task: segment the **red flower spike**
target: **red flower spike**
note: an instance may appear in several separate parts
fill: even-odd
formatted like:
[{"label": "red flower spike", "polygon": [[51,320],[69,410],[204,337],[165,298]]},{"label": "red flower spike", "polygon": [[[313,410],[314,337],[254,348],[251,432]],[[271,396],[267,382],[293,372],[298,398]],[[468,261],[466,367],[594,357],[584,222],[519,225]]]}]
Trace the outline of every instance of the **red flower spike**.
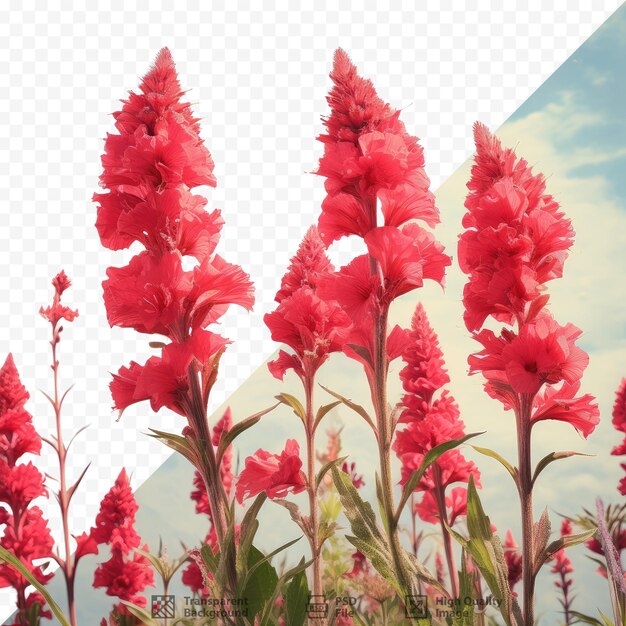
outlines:
[{"label": "red flower spike", "polygon": [[96,544],[106,544],[110,547],[111,555],[107,561],[100,564],[94,573],[93,587],[105,587],[106,594],[142,606],[146,606],[146,599],[140,593],[148,586],[153,586],[154,576],[149,560],[134,550],[138,548],[148,552],[148,545],[141,545],[141,540],[134,527],[136,514],[138,507],[125,469],[122,469],[113,486],[102,500],[96,520],[96,526],[91,530],[90,538],[78,539],[79,546],[84,552],[97,550]]},{"label": "red flower spike", "polygon": [[[428,451],[445,442],[462,437],[465,433],[464,424],[461,420],[457,404],[447,390],[442,390],[449,381],[437,335],[430,325],[422,305],[418,303],[404,343],[403,359],[406,365],[399,374],[405,393],[401,403],[402,411],[399,422],[407,425],[404,429],[397,431],[393,448],[402,463],[402,483],[417,468]],[[451,524],[466,511],[466,488],[458,487],[445,494],[446,488],[456,482],[467,483],[472,473],[476,483],[480,485],[480,474],[473,462],[466,460],[458,450],[452,450],[441,456],[425,474],[416,491],[424,493],[416,505],[416,511],[422,520],[436,524],[442,515],[434,491],[438,489],[443,490],[446,507],[446,523]]]},{"label": "red flower spike", "polygon": [[326,253],[326,249],[316,226],[311,226],[306,233],[295,256],[291,260],[288,269],[281,281],[281,289],[277,292],[275,300],[279,303],[296,292],[299,288],[307,287],[314,291],[316,290],[320,277],[333,272],[334,269]]},{"label": "red flower spike", "polygon": [[331,75],[334,85],[328,98],[332,114],[324,121],[329,134],[318,137],[324,144],[324,153],[316,173],[326,178],[325,186],[328,196],[323,203],[319,224],[320,234],[326,245],[344,236],[354,234],[363,237],[377,226],[376,207],[380,201],[385,226],[399,227],[411,220],[421,219],[430,225],[438,223],[438,214],[424,169],[423,151],[416,138],[409,135],[399,117],[399,112],[393,109],[378,97],[371,82],[358,76],[356,69],[344,51],[337,50]]},{"label": "red flower spike", "polygon": [[301,469],[302,465],[299,446],[295,440],[291,439],[286,442],[285,449],[279,456],[260,449],[253,455],[246,458],[245,467],[239,475],[236,488],[236,499],[241,503],[247,499],[255,496],[264,490],[269,498],[281,498],[290,493],[296,494],[302,492],[306,487],[306,477]]},{"label": "red flower spike", "polygon": [[[11,354],[9,354],[0,370],[0,526],[4,526],[0,544],[21,561],[35,579],[45,585],[52,577],[52,573],[44,573],[42,559],[51,557],[54,544],[47,522],[40,508],[31,504],[34,499],[48,495],[44,485],[44,477],[32,463],[17,463],[27,453],[38,455],[41,449],[41,440],[32,423],[32,417],[24,406],[30,395],[23,385]],[[44,607],[44,600],[37,592],[26,593],[31,584],[8,563],[0,563],[0,587],[13,587],[18,593],[16,625],[26,624],[26,616],[36,603],[41,606],[40,617],[52,617]],[[58,297],[66,287],[65,274],[59,274],[55,288]]]}]

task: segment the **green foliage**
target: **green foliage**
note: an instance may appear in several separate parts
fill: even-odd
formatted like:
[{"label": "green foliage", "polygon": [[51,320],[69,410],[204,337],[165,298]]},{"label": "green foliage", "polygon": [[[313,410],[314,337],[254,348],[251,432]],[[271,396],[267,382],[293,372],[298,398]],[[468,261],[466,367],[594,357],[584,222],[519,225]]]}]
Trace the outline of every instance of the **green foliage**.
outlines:
[{"label": "green foliage", "polygon": [[469,539],[464,538],[453,530],[449,529],[452,535],[472,557],[494,597],[501,600],[500,610],[507,626],[522,626],[523,622],[520,609],[516,599],[512,593],[508,581],[508,570],[501,541],[492,531],[490,521],[483,509],[472,476],[470,476],[467,499],[467,523]]}]

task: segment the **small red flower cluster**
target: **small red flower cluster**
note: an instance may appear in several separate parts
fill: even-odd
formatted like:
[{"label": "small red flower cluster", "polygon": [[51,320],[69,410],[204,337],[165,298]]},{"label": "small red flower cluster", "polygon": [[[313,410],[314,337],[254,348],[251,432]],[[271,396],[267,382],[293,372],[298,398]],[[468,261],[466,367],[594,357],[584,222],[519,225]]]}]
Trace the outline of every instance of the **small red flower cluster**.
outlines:
[{"label": "small red flower cluster", "polygon": [[[401,401],[402,412],[398,422],[407,425],[405,429],[397,431],[394,449],[402,463],[402,481],[406,481],[413,471],[418,469],[429,450],[445,442],[462,437],[466,433],[456,402],[447,390],[440,391],[450,382],[437,335],[430,325],[423,306],[419,303],[412,318],[411,331],[406,334],[407,341],[402,357],[407,366],[399,373],[405,393]],[[480,473],[474,463],[466,459],[459,450],[454,449],[445,453],[427,470],[416,491],[423,493],[421,501],[417,503],[416,510],[422,520],[431,523],[438,523],[440,517],[435,494],[438,489],[445,491],[453,483],[467,483],[472,474],[476,483],[480,485]],[[453,524],[457,516],[466,514],[467,498],[466,487],[454,487],[445,498],[449,525]]]},{"label": "small red flower cluster", "polygon": [[[318,225],[322,240],[328,245],[344,236],[356,235],[364,239],[368,251],[320,281],[319,292],[322,298],[337,301],[355,323],[345,353],[363,363],[370,381],[372,374],[374,325],[381,315],[385,315],[394,299],[423,285],[425,278],[443,283],[445,268],[451,261],[432,234],[413,221],[420,220],[431,226],[439,222],[439,217],[424,169],[423,151],[415,138],[407,133],[398,111],[383,102],[377,95],[371,82],[360,77],[346,53],[341,49],[336,52],[331,76],[334,86],[328,98],[332,113],[325,123],[328,133],[320,137],[325,149],[317,173],[326,178],[325,187],[328,195],[323,203]],[[379,225],[377,213],[379,206],[385,221]],[[393,348],[393,331],[389,339],[388,351]],[[389,358],[400,356],[392,353]]]},{"label": "small red flower cluster", "polygon": [[336,301],[321,299],[317,292],[319,282],[334,271],[316,227],[312,226],[307,232],[283,279],[275,299],[278,304],[277,309],[263,317],[274,341],[285,344],[294,350],[295,355],[280,350],[278,358],[268,364],[271,373],[281,381],[288,369],[293,369],[303,382],[312,380],[320,366],[327,360],[330,353],[341,351],[351,328],[351,320]]},{"label": "small red flower cluster", "polygon": [[[503,402],[505,408],[519,409],[522,396],[530,399],[532,406],[531,423],[543,420],[557,420],[569,423],[587,438],[599,421],[598,408],[591,395],[577,396],[583,372],[588,363],[588,355],[575,344],[582,332],[573,324],[559,325],[545,308],[548,298],[543,286],[546,282],[562,275],[564,262],[573,239],[573,230],[554,199],[545,193],[545,178],[541,175],[533,175],[525,160],[518,159],[511,149],[504,150],[499,141],[482,124],[475,124],[475,137],[477,150],[465,206],[469,210],[462,221],[467,230],[461,235],[458,248],[460,268],[470,276],[464,290],[465,324],[484,349],[468,358],[472,373],[481,371],[487,380],[485,387],[489,394]],[[518,332],[504,328],[499,336],[489,329],[480,330],[488,316],[509,325],[517,322]]]},{"label": "small red flower cluster", "polygon": [[[148,545],[141,545],[141,539],[135,529],[135,518],[138,507],[133,494],[126,471],[123,468],[113,486],[102,500],[91,536],[97,544],[108,544],[112,553],[109,560],[99,565],[95,572],[93,585],[95,588],[104,587],[107,594],[140,606],[146,606],[146,598],[140,594],[148,586],[153,586],[154,576],[147,558],[135,551],[138,547],[147,552]],[[121,604],[115,608],[119,614],[126,614],[125,605]]]},{"label": "small red flower cluster", "polygon": [[[218,335],[204,329],[223,315],[231,303],[251,308],[254,299],[248,275],[239,266],[230,264],[214,253],[223,221],[218,211],[205,213],[205,198],[192,194],[191,189],[201,185],[215,186],[212,158],[199,135],[199,126],[188,104],[180,101],[182,93],[170,52],[163,48],[150,72],[143,78],[140,94],[131,93],[120,112],[115,114],[118,134],[108,135],[102,160],[104,171],[100,180],[109,193],[95,194],[94,199],[99,205],[96,225],[103,245],[115,250],[127,247],[137,240],[146,248],[124,267],[108,269],[103,288],[109,323],[144,333],[166,335],[172,342],[162,348],[161,356],[154,356],[143,365],[133,362],[114,376],[111,387],[115,408],[122,410],[134,403],[149,399],[155,412],[164,406],[183,415],[189,412],[190,392],[189,367],[197,363],[206,387],[219,356],[228,342]],[[192,269],[184,269],[184,256],[196,257],[197,265]]]},{"label": "small red flower cluster", "polygon": [[[52,574],[44,573],[44,569],[38,560],[51,557],[54,543],[42,511],[38,506],[31,506],[32,501],[41,496],[47,496],[43,476],[32,463],[17,463],[26,454],[39,455],[41,450],[41,438],[34,428],[31,415],[24,407],[30,395],[22,384],[12,356],[9,353],[0,371],[0,526],[5,526],[0,544],[19,559],[38,581],[45,584],[52,578]],[[21,626],[29,624],[27,616],[38,604],[40,617],[53,618],[49,610],[43,610],[45,600],[38,592],[26,593],[30,583],[9,564],[0,563],[0,587],[13,587],[17,593],[17,614],[13,626]]]},{"label": "small red flower cluster", "polygon": [[[612,416],[612,422],[615,429],[622,433],[625,433],[624,441],[619,445],[613,448],[611,455],[622,456],[626,455],[626,378],[623,378],[617,391]],[[622,495],[626,495],[626,476],[619,481],[618,490]],[[626,471],[626,463],[622,463],[621,468]]]}]

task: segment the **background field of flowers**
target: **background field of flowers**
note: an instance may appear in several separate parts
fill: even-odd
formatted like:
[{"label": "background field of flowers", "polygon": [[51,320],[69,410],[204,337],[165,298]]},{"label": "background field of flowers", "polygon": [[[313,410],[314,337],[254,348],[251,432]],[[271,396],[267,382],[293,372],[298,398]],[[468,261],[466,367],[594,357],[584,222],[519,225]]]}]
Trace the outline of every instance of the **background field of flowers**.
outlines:
[{"label": "background field of flowers", "polygon": [[[536,452],[553,450],[552,442],[558,439],[560,446],[598,454],[594,459],[578,459],[562,467],[553,466],[537,490],[537,506],[548,504],[556,512],[575,513],[599,494],[609,501],[619,498],[614,486],[619,475],[617,460],[606,455],[617,439],[608,419],[614,391],[623,373],[626,313],[616,304],[626,299],[622,271],[626,264],[626,188],[620,178],[625,162],[626,128],[619,105],[626,91],[626,86],[616,69],[625,51],[620,39],[626,28],[626,19],[622,10],[546,83],[507,123],[500,136],[549,176],[548,186],[573,220],[577,238],[565,279],[552,287],[554,315],[570,320],[585,330],[582,345],[592,356],[584,387],[598,396],[604,421],[588,443],[580,442],[564,425],[545,425]],[[513,424],[483,394],[479,380],[466,378],[466,355],[474,349],[462,324],[460,296],[463,278],[457,269],[450,270],[445,294],[430,286],[419,292],[434,327],[439,333],[457,399],[469,431],[488,429],[483,442],[513,457]],[[181,459],[172,458],[139,492],[139,529],[145,540],[155,547],[161,534],[174,553],[180,539],[191,545],[204,535],[203,521],[193,515],[187,489],[181,490],[180,484],[191,484],[191,472]],[[443,222],[437,233],[450,251],[455,249],[468,173],[466,165],[439,189],[437,196]],[[484,503],[498,527],[516,527],[511,489],[488,459],[478,460],[485,477]],[[266,405],[275,392],[284,391],[261,367],[229,401],[237,419]],[[253,437],[240,439],[242,457],[261,446],[276,450],[276,442],[300,434],[286,409],[266,418],[264,426]],[[121,442],[126,434],[153,425],[141,412],[129,412],[120,424],[112,424],[105,388],[102,384],[99,415],[76,415],[77,424],[92,422],[92,434],[109,426]],[[340,357],[320,375],[337,390],[353,398],[366,397],[357,366]],[[373,452],[369,436],[351,415],[337,411],[344,421],[344,448],[364,470]],[[593,575],[580,550],[572,553],[576,568],[587,573],[584,581],[579,575],[580,606],[592,612],[591,600],[604,593],[603,582]],[[236,215],[238,243],[249,239],[256,225],[249,222],[247,204],[230,206],[228,179],[220,187],[227,190],[219,202],[227,216]],[[264,547],[270,547],[284,538],[285,510],[269,506],[263,512],[262,527],[277,529],[264,534]],[[99,286],[79,277],[75,294],[82,290],[87,302],[82,315],[102,316]],[[239,354],[230,356],[230,366],[242,380],[265,354],[259,340],[259,355],[242,358],[244,341],[238,342]],[[296,169],[301,172],[313,169],[318,155],[310,131],[303,133],[303,148]],[[431,130],[422,119],[418,94],[405,122],[412,131],[425,135],[427,148]],[[381,65],[367,73],[375,78],[382,97],[396,101],[392,79],[381,82],[375,72],[394,74],[394,67]],[[332,49],[331,43],[314,79],[321,100]],[[397,321],[407,324],[416,302],[408,296],[393,311]],[[292,207],[304,225],[314,220],[316,206],[297,201]],[[289,178],[289,183],[309,189],[316,183],[305,173]],[[275,271],[273,290],[294,246],[285,244],[281,266]],[[118,472],[104,464],[97,472],[107,486]],[[114,335],[117,347],[132,352],[132,341],[125,335]],[[66,235],[66,245],[71,246],[74,225],[60,221]],[[97,435],[82,455],[98,457]],[[307,123],[310,130],[324,105],[317,103]],[[103,351],[101,373],[110,368],[111,352]],[[79,382],[79,400],[84,400],[91,390]],[[20,350],[5,329],[8,346],[19,354]],[[575,503],[561,495],[571,490],[579,498]],[[146,478],[148,468],[137,468],[136,478]],[[260,268],[267,258],[262,253],[252,266]],[[190,514],[167,517],[165,511],[186,511]],[[438,120],[438,134],[445,138],[444,121]],[[271,187],[281,182],[270,176],[264,183]],[[33,367],[37,359],[26,355],[24,363]],[[356,61],[363,65],[358,49],[351,49]],[[99,600],[92,589],[84,591],[93,595],[94,611]],[[203,99],[203,107],[210,108],[213,97]],[[367,490],[374,484],[366,471]],[[19,293],[12,293],[11,300],[19,302]],[[90,138],[103,135],[94,128]],[[24,327],[30,312],[23,310]],[[71,341],[81,346],[78,333]],[[545,604],[539,592],[539,611]],[[483,119],[481,110],[472,114]],[[150,453],[161,453],[155,445]],[[574,464],[578,472],[573,483]],[[41,283],[47,288],[47,275]],[[92,209],[85,201],[85,212]]]}]

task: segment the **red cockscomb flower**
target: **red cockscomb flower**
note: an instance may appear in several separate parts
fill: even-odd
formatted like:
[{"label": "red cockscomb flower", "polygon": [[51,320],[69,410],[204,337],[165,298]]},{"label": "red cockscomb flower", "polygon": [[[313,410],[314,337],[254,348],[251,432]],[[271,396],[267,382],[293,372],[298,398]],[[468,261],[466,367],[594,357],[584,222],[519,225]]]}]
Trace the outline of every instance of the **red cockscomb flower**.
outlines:
[{"label": "red cockscomb flower", "polygon": [[[52,573],[45,573],[41,559],[51,558],[54,544],[47,522],[40,507],[32,506],[32,501],[41,496],[47,496],[43,474],[31,463],[18,463],[22,456],[28,453],[38,455],[41,449],[41,440],[32,423],[32,417],[24,406],[30,395],[23,385],[11,354],[9,354],[0,370],[0,526],[4,526],[0,544],[20,560],[32,575],[42,584],[46,584],[52,577]],[[21,626],[29,625],[28,612],[39,604],[40,616],[51,618],[50,612],[43,610],[45,603],[41,595],[33,591],[26,593],[31,584],[10,565],[3,562],[0,566],[0,587],[13,587],[18,593],[16,620],[14,624]],[[56,277],[55,291],[59,298],[65,287],[64,274]]]},{"label": "red cockscomb flower", "polygon": [[[399,373],[405,393],[401,403],[402,412],[399,421],[406,425],[404,429],[397,432],[393,448],[402,463],[402,481],[406,481],[413,470],[417,469],[427,451],[445,442],[462,437],[466,433],[456,402],[447,390],[440,391],[449,381],[437,335],[430,325],[423,306],[419,303],[412,318],[411,329],[407,334],[402,357],[407,366]],[[476,483],[480,485],[480,474],[473,462],[466,460],[457,449],[444,454],[428,469],[416,490],[424,494],[415,509],[422,519],[431,523],[437,523],[445,513],[445,522],[450,523],[465,511],[466,505],[462,499],[467,496],[465,488],[458,487],[446,496],[446,488],[455,482],[467,482],[472,473]],[[444,501],[448,511],[442,511],[440,505]],[[441,503],[435,496],[436,491],[440,492]]]},{"label": "red cockscomb flower", "polygon": [[545,181],[543,175],[533,175],[525,160],[517,160],[513,152],[502,148],[498,139],[492,136],[482,124],[475,124],[475,135],[477,150],[476,160],[468,186],[471,191],[466,200],[468,211],[462,223],[468,230],[460,237],[458,253],[461,269],[471,276],[464,292],[465,320],[469,330],[478,331],[489,314],[505,323],[532,318],[545,304],[547,300],[540,287],[546,282],[562,275],[563,265],[573,241],[573,230],[553,198],[545,193]]},{"label": "red cockscomb flower", "polygon": [[273,454],[261,449],[257,450],[255,454],[246,458],[244,468],[238,478],[236,489],[237,500],[241,503],[245,499],[253,497],[264,490],[269,498],[280,498],[290,493],[301,493],[306,487],[306,477],[301,469],[302,465],[299,445],[294,439],[288,439],[284,451],[279,455]]},{"label": "red cockscomb flower", "polygon": [[109,559],[99,565],[94,574],[93,586],[97,588],[104,587],[107,594],[133,603],[139,606],[146,606],[146,599],[140,593],[148,586],[153,586],[154,575],[147,558],[135,551],[139,548],[146,552],[149,546],[141,544],[141,539],[135,529],[135,518],[138,507],[125,469],[122,469],[113,486],[102,500],[95,527],[91,531],[91,538],[99,544],[106,544],[110,547],[111,555]]},{"label": "red cockscomb flower", "polygon": [[317,292],[318,286],[334,269],[327,256],[322,242],[314,225],[308,230],[281,283],[281,288],[275,297],[279,307],[264,316],[265,323],[270,330],[273,340],[288,346],[296,353],[291,355],[281,350],[277,359],[268,364],[271,374],[282,380],[286,371],[291,369],[304,380],[312,378],[331,353],[342,350],[351,327],[351,320],[334,299],[322,299]]},{"label": "red cockscomb flower", "polygon": [[399,227],[411,220],[420,219],[433,226],[438,220],[438,214],[424,169],[423,151],[416,139],[408,134],[397,112],[378,97],[371,82],[358,76],[356,69],[345,52],[339,48],[335,54],[334,66],[331,76],[334,86],[328,98],[332,114],[324,121],[329,134],[319,136],[325,148],[317,173],[327,179],[325,184],[328,196],[323,203],[319,224],[320,235],[327,245],[344,236],[353,234],[363,237],[376,226],[376,204],[380,202],[386,226]]}]

